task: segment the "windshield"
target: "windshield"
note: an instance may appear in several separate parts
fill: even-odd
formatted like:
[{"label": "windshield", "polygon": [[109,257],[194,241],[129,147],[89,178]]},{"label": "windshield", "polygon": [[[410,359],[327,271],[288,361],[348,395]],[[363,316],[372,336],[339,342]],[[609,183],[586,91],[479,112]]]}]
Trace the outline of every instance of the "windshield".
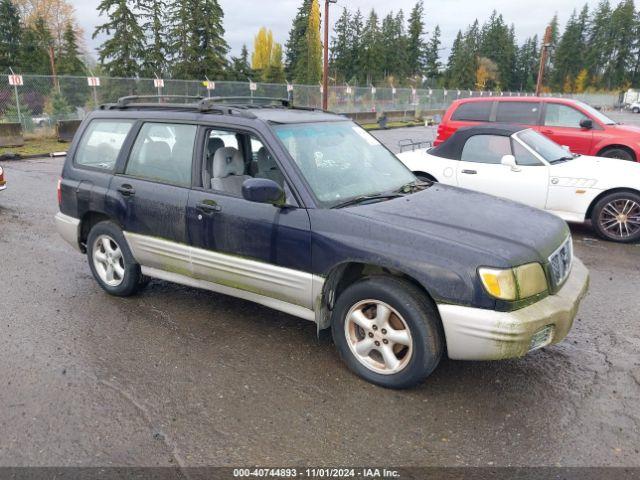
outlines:
[{"label": "windshield", "polygon": [[351,121],[300,124],[282,124],[274,127],[276,133],[291,155],[313,191],[321,206],[330,207],[360,196],[376,195],[396,191],[406,185],[416,181],[415,176],[375,138]]},{"label": "windshield", "polygon": [[532,149],[548,162],[552,163],[557,161],[570,159],[574,158],[571,153],[543,135],[531,129],[527,129],[514,135]]},{"label": "windshield", "polygon": [[577,104],[587,112],[587,113],[600,122],[607,125],[614,125],[618,123],[611,119],[601,112],[596,109],[585,103],[580,101],[576,101]]}]

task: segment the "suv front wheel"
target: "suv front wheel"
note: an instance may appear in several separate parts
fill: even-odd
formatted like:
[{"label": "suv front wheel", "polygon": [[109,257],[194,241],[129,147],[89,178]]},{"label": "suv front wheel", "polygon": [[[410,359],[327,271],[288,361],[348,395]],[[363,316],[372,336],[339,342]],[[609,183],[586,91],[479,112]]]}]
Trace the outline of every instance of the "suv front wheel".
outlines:
[{"label": "suv front wheel", "polygon": [[108,293],[115,296],[132,296],[144,282],[144,278],[141,273],[139,264],[136,263],[120,228],[112,222],[105,221],[96,224],[89,233],[87,240],[87,255],[90,267],[94,277],[102,288]]},{"label": "suv front wheel", "polygon": [[443,352],[443,335],[438,315],[434,306],[425,293],[409,282],[392,277],[377,276],[364,279],[350,286],[339,296],[332,314],[332,336],[341,356],[349,368],[367,381],[389,388],[409,388],[421,382],[437,367]]}]

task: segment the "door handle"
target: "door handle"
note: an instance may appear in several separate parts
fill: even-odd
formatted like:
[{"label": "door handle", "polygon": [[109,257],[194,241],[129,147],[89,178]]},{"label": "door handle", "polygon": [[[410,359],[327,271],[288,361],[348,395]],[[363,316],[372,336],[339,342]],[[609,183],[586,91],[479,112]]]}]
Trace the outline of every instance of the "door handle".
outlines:
[{"label": "door handle", "polygon": [[131,196],[135,195],[135,190],[132,186],[127,184],[123,184],[116,190],[121,193],[124,196]]},{"label": "door handle", "polygon": [[461,173],[466,174],[470,174],[474,175],[478,173],[477,172],[476,170],[470,170],[464,169],[466,170],[462,170]]},{"label": "door handle", "polygon": [[218,204],[214,203],[205,202],[201,202],[196,205],[196,210],[201,213],[209,215],[216,213],[221,211],[221,207]]},{"label": "door handle", "polygon": [[552,130],[545,129],[547,130],[541,130],[541,133],[546,135],[550,135],[554,134],[554,131]]}]

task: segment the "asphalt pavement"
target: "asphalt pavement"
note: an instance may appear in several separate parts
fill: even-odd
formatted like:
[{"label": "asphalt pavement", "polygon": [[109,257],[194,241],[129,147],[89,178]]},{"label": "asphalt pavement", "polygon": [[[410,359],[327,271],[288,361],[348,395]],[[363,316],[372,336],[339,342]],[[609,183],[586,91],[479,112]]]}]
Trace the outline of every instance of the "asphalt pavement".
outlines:
[{"label": "asphalt pavement", "polygon": [[[189,466],[384,465],[407,466],[640,466],[640,245],[620,245],[597,240],[586,226],[572,226],[576,252],[591,271],[591,287],[568,338],[559,345],[541,349],[521,359],[497,362],[460,362],[445,360],[422,386],[409,391],[390,391],[371,385],[351,374],[341,363],[330,340],[317,338],[314,324],[241,300],[155,280],[137,297],[124,299],[107,296],[93,280],[85,257],[71,249],[55,232],[56,184],[63,159],[40,159],[2,163],[9,183],[0,200],[0,466],[54,465],[59,466]],[[418,128],[392,132],[394,136],[414,137]]]}]

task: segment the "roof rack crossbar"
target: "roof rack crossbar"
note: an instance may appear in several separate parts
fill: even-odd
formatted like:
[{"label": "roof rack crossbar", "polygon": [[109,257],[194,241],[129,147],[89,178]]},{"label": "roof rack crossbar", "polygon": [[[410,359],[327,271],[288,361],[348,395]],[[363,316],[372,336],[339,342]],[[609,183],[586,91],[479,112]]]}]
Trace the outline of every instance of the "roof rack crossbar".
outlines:
[{"label": "roof rack crossbar", "polygon": [[120,97],[117,102],[117,105],[123,107],[136,102],[138,100],[157,100],[161,104],[160,100],[171,99],[194,100],[199,101],[203,99],[203,96],[180,95],[133,95],[129,96]]},{"label": "roof rack crossbar", "polygon": [[271,105],[274,103],[283,108],[292,108],[292,103],[289,99],[276,97],[261,97],[239,96],[226,96],[222,97],[218,97],[210,97],[202,98],[199,103],[201,110],[207,110],[211,104],[217,104],[234,103],[233,107],[240,108],[259,108],[268,106],[272,107],[277,105]]}]

